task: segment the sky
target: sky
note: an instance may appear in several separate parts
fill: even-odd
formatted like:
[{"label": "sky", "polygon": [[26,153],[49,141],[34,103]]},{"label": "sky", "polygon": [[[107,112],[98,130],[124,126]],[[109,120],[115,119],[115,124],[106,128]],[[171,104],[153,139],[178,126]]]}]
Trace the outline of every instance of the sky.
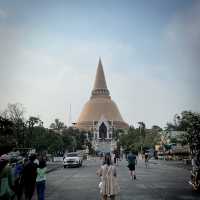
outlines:
[{"label": "sky", "polygon": [[145,122],[147,127],[154,125],[165,127],[167,122],[173,121],[173,116],[185,110],[200,112],[200,1],[196,0],[107,0],[62,1],[16,0],[0,0],[0,111],[4,110],[9,103],[20,103],[25,107],[26,117],[33,116],[39,116],[47,128],[56,117],[69,126],[71,122],[76,121],[85,103],[89,100],[94,82],[99,56],[101,58],[107,83],[112,99],[116,102],[124,120],[131,125],[136,126],[139,121]]}]

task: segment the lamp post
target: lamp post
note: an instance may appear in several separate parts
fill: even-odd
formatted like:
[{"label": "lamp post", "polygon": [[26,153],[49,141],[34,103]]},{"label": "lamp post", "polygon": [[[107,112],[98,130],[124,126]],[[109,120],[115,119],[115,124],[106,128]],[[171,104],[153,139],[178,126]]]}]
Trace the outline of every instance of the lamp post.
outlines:
[{"label": "lamp post", "polygon": [[[145,139],[145,125],[144,122],[138,122],[139,125],[139,132],[140,132],[140,135],[142,137],[142,141],[141,141],[142,143],[141,143],[141,154],[143,153],[143,143],[144,143],[144,139]],[[142,133],[143,130],[143,133]],[[143,135],[142,135],[143,134]]]},{"label": "lamp post", "polygon": [[[141,143],[141,146],[140,151],[142,155],[143,152],[143,143]],[[140,137],[142,134],[142,129],[140,124],[139,128],[140,132]]]}]

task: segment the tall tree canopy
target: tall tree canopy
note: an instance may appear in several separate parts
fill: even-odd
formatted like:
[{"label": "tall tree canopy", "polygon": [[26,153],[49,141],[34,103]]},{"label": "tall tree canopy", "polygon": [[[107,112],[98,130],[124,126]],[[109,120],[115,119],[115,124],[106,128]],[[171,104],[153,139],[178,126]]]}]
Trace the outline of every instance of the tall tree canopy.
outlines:
[{"label": "tall tree canopy", "polygon": [[188,111],[183,111],[179,117],[179,122],[178,127],[179,125],[179,130],[182,130],[186,132],[187,133],[185,136],[185,137],[189,144],[192,152],[192,154],[198,154],[196,155],[200,156],[200,113]]}]

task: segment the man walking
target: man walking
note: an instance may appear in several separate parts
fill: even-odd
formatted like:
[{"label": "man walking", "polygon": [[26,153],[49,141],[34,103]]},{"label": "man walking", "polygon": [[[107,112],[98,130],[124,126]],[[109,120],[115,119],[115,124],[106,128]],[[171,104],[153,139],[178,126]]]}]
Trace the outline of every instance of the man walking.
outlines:
[{"label": "man walking", "polygon": [[26,200],[31,200],[34,193],[36,181],[37,171],[37,164],[35,163],[34,162],[36,158],[36,155],[34,154],[29,157],[29,161],[25,164],[23,172],[24,185],[25,199]]},{"label": "man walking", "polygon": [[149,159],[149,155],[148,152],[145,152],[145,164],[146,168],[149,168],[149,162],[148,164]]},{"label": "man walking", "polygon": [[131,152],[130,152],[127,157],[128,163],[128,167],[130,172],[130,176],[133,181],[133,177],[135,181],[136,177],[135,170],[136,161],[137,163],[136,156],[136,155]]}]

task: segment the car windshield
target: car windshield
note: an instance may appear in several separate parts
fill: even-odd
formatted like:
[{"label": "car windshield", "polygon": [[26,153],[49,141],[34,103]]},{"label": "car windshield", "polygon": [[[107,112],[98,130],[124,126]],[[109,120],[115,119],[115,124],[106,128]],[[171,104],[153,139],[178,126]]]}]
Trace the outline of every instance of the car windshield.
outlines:
[{"label": "car windshield", "polygon": [[68,156],[66,157],[78,157],[78,154],[76,153],[70,153],[66,155]]}]

